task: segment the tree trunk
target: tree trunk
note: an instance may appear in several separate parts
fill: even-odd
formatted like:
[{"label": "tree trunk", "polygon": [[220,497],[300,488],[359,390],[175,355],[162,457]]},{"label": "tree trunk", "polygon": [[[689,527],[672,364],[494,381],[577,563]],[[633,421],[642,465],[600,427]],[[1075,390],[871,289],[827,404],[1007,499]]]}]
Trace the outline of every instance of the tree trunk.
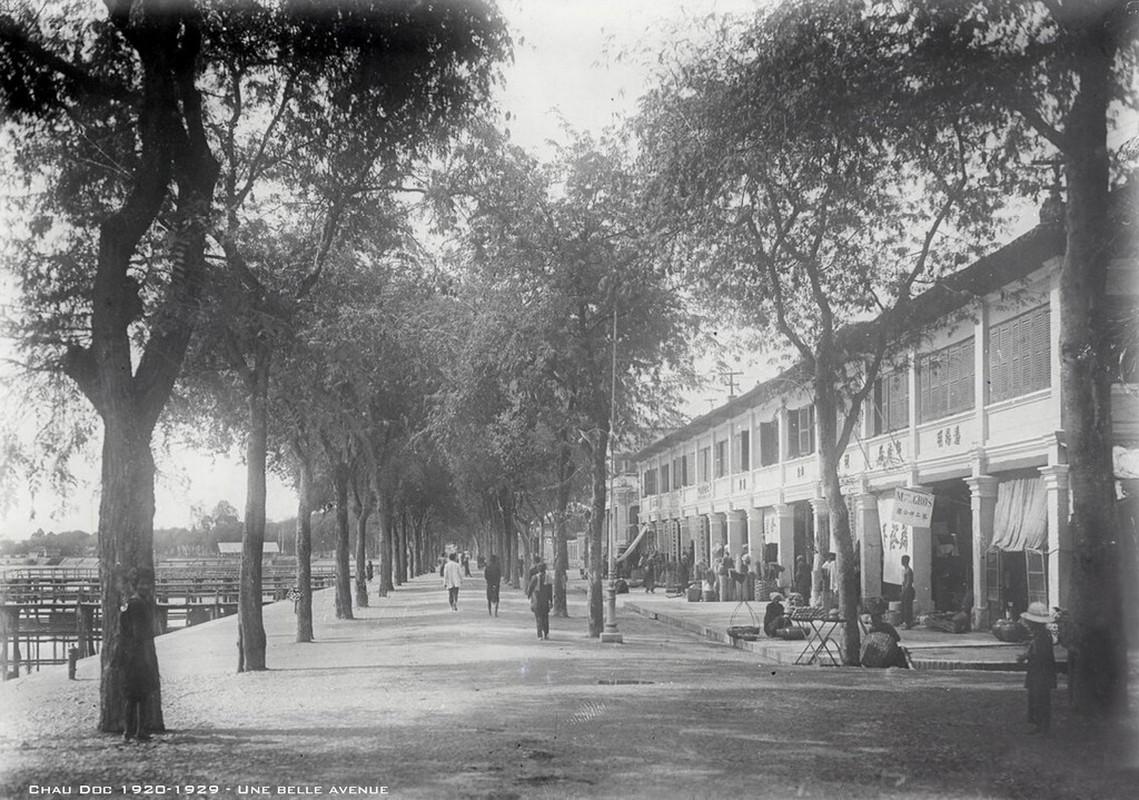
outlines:
[{"label": "tree trunk", "polygon": [[382,493],[379,499],[379,510],[378,543],[379,563],[378,568],[379,584],[377,590],[379,597],[386,597],[389,592],[394,591],[392,580],[391,545],[393,518],[394,514],[391,497]]},{"label": "tree trunk", "polygon": [[[98,539],[103,637],[101,652],[100,718],[99,731],[121,733],[124,692],[119,650],[123,645],[120,633],[119,613],[131,591],[127,584],[130,571],[139,567],[153,570],[154,463],[149,445],[150,430],[139,430],[133,415],[118,405],[112,405],[104,411],[104,439],[102,451],[102,493],[100,502]],[[148,728],[157,731],[165,730],[159,689],[150,699]],[[157,657],[138,660],[157,666]]]},{"label": "tree trunk", "polygon": [[353,619],[349,553],[350,543],[348,497],[349,493],[349,466],[342,462],[334,467],[333,478],[335,497],[336,526],[337,532],[335,550],[335,615],[337,619]]},{"label": "tree trunk", "polygon": [[408,517],[406,506],[402,505],[399,517],[399,522],[395,540],[396,546],[396,580],[398,586],[407,582],[407,560],[406,555],[408,538]]},{"label": "tree trunk", "polygon": [[[854,550],[849,511],[842,493],[838,467],[850,438],[840,435],[838,430],[839,412],[838,381],[843,367],[833,365],[839,360],[833,351],[833,338],[823,335],[815,361],[814,392],[822,487],[827,509],[825,525],[820,524],[816,539],[820,556],[825,557],[832,541],[835,546],[839,616],[843,620],[842,659],[846,666],[860,665],[860,627],[858,621],[860,601],[860,589],[855,580]],[[861,394],[856,392],[852,413],[857,415]],[[876,368],[865,379],[871,386],[876,378]],[[816,588],[822,589],[821,581]]]},{"label": "tree trunk", "polygon": [[602,424],[598,424],[594,443],[589,452],[591,467],[592,488],[591,513],[589,524],[589,535],[590,547],[588,555],[588,604],[589,616],[588,631],[590,637],[600,637],[604,623],[603,605],[602,564],[603,534],[606,522],[607,476],[608,420]]},{"label": "tree trunk", "polygon": [[363,501],[356,506],[357,517],[356,524],[357,533],[356,540],[356,562],[355,599],[357,607],[369,607],[369,600],[367,586],[366,566],[367,558],[367,523],[373,508],[373,502],[369,499]]},{"label": "tree trunk", "polygon": [[297,565],[296,569],[298,597],[295,604],[296,614],[296,642],[301,643],[313,641],[312,599],[312,570],[311,563],[312,541],[311,524],[312,504],[311,500],[312,484],[312,470],[310,460],[306,454],[298,452],[299,473],[298,504],[296,531],[296,551]]},{"label": "tree trunk", "polygon": [[260,346],[254,356],[254,366],[248,382],[250,426],[247,442],[247,494],[243,534],[238,601],[238,612],[242,657],[239,671],[258,671],[266,669],[266,638],[262,610],[262,577],[265,524],[268,417],[267,402],[270,366],[270,356],[267,348]]},{"label": "tree trunk", "polygon": [[563,442],[560,446],[557,467],[558,484],[554,522],[554,593],[553,612],[556,617],[568,617],[568,601],[567,597],[568,573],[567,517],[571,490],[572,460],[572,452],[569,445]]},{"label": "tree trunk", "polygon": [[1060,345],[1062,365],[1061,390],[1071,498],[1070,532],[1075,546],[1071,588],[1071,618],[1074,642],[1070,652],[1070,678],[1075,709],[1102,715],[1122,714],[1127,706],[1127,657],[1120,621],[1123,612],[1117,541],[1111,439],[1112,419],[1111,374],[1108,370],[1104,305],[1111,238],[1108,226],[1109,178],[1106,135],[1111,59],[1101,26],[1088,23],[1080,38],[1079,92],[1069,114],[1064,156],[1067,185],[1066,229],[1067,245],[1060,279],[1061,315]]}]

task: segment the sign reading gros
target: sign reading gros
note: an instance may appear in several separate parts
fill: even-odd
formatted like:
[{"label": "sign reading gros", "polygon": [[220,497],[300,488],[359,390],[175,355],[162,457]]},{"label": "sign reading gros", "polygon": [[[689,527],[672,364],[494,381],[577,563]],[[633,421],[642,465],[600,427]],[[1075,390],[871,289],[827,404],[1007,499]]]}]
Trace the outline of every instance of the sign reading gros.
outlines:
[{"label": "sign reading gros", "polygon": [[893,508],[891,520],[914,527],[929,528],[931,524],[931,518],[934,502],[934,494],[898,487],[895,490],[895,502]]}]

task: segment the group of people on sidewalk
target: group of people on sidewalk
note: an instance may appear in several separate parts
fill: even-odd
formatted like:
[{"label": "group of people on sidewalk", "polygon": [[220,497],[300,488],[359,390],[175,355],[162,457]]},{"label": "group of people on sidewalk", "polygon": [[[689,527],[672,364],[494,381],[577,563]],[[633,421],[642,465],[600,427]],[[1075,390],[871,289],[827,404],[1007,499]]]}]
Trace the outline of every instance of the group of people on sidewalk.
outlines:
[{"label": "group of people on sidewalk", "polygon": [[[538,638],[544,640],[549,639],[549,614],[552,603],[552,584],[547,575],[547,564],[539,559],[528,575],[526,593],[531,610],[535,617]],[[448,593],[448,600],[451,610],[458,611],[458,598],[464,574],[470,578],[469,563],[461,568],[457,553],[451,553],[441,562],[440,573]],[[492,554],[488,558],[484,572],[488,615],[498,617],[502,571],[497,554]]]}]

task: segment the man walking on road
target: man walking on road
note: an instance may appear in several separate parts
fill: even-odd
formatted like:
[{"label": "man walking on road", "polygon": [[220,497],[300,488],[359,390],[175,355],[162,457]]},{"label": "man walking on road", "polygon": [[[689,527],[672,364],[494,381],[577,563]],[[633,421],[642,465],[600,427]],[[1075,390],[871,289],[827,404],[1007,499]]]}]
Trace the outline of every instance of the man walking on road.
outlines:
[{"label": "man walking on road", "polygon": [[528,583],[526,593],[529,598],[531,609],[535,616],[538,639],[549,639],[549,616],[551,587],[547,580],[545,562],[540,562],[537,566]]},{"label": "man walking on road", "polygon": [[457,601],[459,592],[462,582],[461,569],[455,553],[451,553],[443,568],[443,573],[444,585],[448,590],[448,594],[450,606],[453,611],[457,611]]},{"label": "man walking on road", "polygon": [[501,571],[497,555],[491,554],[485,568],[484,576],[486,581],[486,586],[488,615],[492,614],[497,617],[500,593]]}]

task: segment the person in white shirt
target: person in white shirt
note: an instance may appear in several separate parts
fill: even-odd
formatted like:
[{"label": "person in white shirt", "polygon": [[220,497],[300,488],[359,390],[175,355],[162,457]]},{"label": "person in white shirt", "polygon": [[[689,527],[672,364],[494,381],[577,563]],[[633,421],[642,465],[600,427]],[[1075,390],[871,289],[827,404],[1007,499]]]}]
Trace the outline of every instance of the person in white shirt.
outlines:
[{"label": "person in white shirt", "polygon": [[459,564],[455,553],[451,553],[447,561],[444,566],[443,573],[444,586],[448,589],[448,593],[450,606],[453,611],[458,611],[457,604],[459,590],[462,583],[461,568]]}]

